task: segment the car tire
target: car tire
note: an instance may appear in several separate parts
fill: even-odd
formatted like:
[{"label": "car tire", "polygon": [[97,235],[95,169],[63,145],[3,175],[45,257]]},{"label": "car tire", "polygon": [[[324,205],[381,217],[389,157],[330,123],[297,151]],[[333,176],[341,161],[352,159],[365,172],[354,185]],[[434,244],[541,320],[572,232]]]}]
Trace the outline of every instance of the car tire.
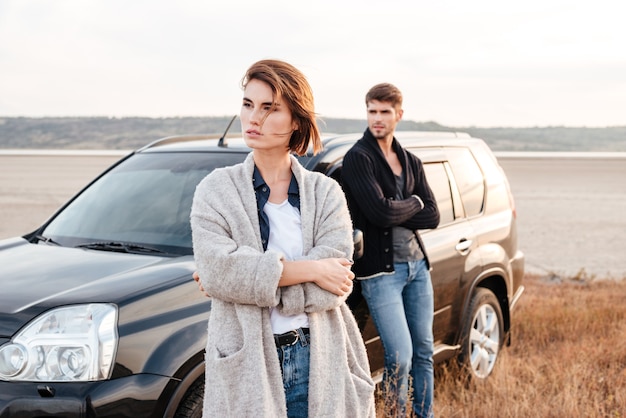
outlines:
[{"label": "car tire", "polygon": [[470,302],[462,329],[461,350],[458,358],[462,367],[467,370],[469,379],[484,380],[490,375],[496,363],[504,339],[503,318],[501,309],[497,299],[493,292],[485,288],[477,288],[474,293]]},{"label": "car tire", "polygon": [[203,402],[205,383],[203,376],[194,382],[185,395],[180,405],[176,411],[174,418],[202,418],[203,410]]}]

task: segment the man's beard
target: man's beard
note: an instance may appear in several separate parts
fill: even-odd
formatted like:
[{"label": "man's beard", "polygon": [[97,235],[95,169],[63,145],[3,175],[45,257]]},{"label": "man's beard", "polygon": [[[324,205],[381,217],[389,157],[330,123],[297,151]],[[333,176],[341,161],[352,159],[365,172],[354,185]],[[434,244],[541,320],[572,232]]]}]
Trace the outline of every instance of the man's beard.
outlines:
[{"label": "man's beard", "polygon": [[376,129],[376,130],[371,128],[370,131],[374,137],[374,138],[379,139],[384,139],[389,133],[389,131],[385,128],[380,129]]}]

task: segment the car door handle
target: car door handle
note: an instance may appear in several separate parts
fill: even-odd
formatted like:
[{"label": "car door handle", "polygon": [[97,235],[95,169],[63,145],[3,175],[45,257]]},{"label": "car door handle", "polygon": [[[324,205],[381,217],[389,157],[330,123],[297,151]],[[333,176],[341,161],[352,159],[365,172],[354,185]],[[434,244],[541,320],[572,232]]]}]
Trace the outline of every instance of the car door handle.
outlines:
[{"label": "car door handle", "polygon": [[455,249],[461,253],[468,252],[473,242],[472,240],[468,240],[464,238],[460,240],[460,241],[455,247]]}]

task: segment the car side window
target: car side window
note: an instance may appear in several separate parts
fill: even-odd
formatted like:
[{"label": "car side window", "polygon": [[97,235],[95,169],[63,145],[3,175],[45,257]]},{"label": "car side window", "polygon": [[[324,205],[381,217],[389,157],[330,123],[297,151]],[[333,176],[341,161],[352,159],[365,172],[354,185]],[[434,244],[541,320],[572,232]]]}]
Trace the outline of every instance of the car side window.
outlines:
[{"label": "car side window", "polygon": [[424,163],[424,168],[428,183],[431,188],[436,199],[440,215],[440,226],[453,222],[455,218],[454,214],[451,190],[449,179],[443,163]]},{"label": "car side window", "polygon": [[446,151],[451,169],[461,196],[466,215],[469,217],[478,215],[482,212],[484,203],[485,187],[483,174],[469,149],[460,147],[458,148],[450,148]]}]

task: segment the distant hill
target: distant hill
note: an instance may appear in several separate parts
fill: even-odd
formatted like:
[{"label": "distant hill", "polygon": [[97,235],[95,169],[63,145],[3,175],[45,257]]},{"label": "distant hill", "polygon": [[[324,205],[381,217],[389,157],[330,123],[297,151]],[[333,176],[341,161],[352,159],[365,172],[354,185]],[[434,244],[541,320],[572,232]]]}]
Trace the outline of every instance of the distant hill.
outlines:
[{"label": "distant hill", "polygon": [[[223,133],[233,116],[221,116],[219,117],[178,117],[156,118],[132,117],[117,118],[99,117],[48,117],[40,118],[18,117],[0,117],[0,149],[134,149],[160,138],[172,135],[187,134]],[[585,151],[626,152],[626,126],[601,128],[543,127],[515,128],[446,127],[434,122],[401,121],[397,130],[459,131],[484,139],[494,151]],[[349,119],[325,118],[320,121],[321,130],[326,133],[344,133],[365,131],[366,123],[365,119]],[[240,132],[240,124],[236,120],[229,131]]]}]

